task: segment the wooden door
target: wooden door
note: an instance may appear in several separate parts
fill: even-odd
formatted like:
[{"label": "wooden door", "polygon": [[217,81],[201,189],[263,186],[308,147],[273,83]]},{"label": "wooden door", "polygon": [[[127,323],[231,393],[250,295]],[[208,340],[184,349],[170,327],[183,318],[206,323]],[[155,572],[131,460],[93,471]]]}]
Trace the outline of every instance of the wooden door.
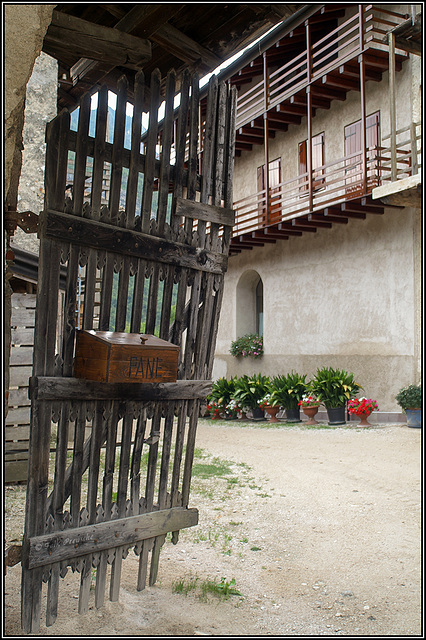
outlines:
[{"label": "wooden door", "polygon": [[[156,581],[160,550],[168,531],[177,543],[179,529],[197,524],[198,510],[188,508],[192,463],[200,401],[209,393],[215,342],[234,213],[231,208],[235,125],[235,91],[217,83],[215,75],[210,82],[205,126],[200,127],[198,77],[183,76],[179,113],[174,112],[175,72],[169,72],[165,84],[165,117],[158,123],[161,76],[154,70],[148,92],[150,103],[148,131],[140,132],[146,90],[143,72],[136,75],[130,149],[124,144],[126,131],[127,80],[123,77],[118,84],[113,141],[107,137],[108,87],[100,88],[96,111],[91,110],[90,94],[81,97],[77,132],[70,126],[70,113],[65,109],[47,127],[45,210],[40,215],[40,255],[36,315],[33,374],[30,381],[31,417],[26,514],[22,556],[22,628],[36,634],[40,624],[42,583],[47,582],[46,625],[56,622],[59,586],[70,567],[81,574],[78,612],[87,612],[93,569],[96,574],[94,600],[96,608],[103,605],[110,564],[109,599],[118,600],[122,562],[131,548],[139,557],[138,591]],[[79,292],[82,305],[82,328],[154,334],[180,347],[177,381],[173,383],[102,383],[72,377]],[[67,278],[60,350],[56,350],[59,271],[66,266]],[[203,147],[203,175],[199,174],[197,152]],[[71,176],[72,198],[64,198]],[[104,176],[107,168],[111,182],[105,191]],[[154,180],[158,181],[158,197],[153,197]],[[199,131],[204,131],[204,141],[199,141]],[[88,179],[87,165],[93,166]]]},{"label": "wooden door", "polygon": [[[355,196],[364,194],[362,166],[362,131],[361,120],[350,125],[346,126],[344,131],[345,139],[346,176],[345,180],[346,184],[346,193]],[[378,163],[378,148],[380,139],[379,116],[379,111],[366,117],[366,143],[367,165],[367,179],[366,183],[368,193],[379,184]]]},{"label": "wooden door", "polygon": [[[312,137],[312,180],[313,190],[315,191],[322,187],[324,183],[324,171],[323,166],[325,161],[324,158],[324,134],[323,132]],[[304,194],[307,195],[309,191],[308,171],[307,162],[307,148],[308,140],[305,140],[298,145],[299,161],[299,175],[301,177],[299,190]]]},{"label": "wooden door", "polygon": [[[268,216],[265,212],[265,206],[266,196],[262,193],[261,197],[261,201],[259,209],[262,220],[261,226],[275,224],[281,221],[280,182],[281,184],[281,158],[279,158],[269,162],[269,179]],[[266,188],[265,169],[265,165],[258,168],[257,178],[258,184],[258,193],[264,192]]]}]

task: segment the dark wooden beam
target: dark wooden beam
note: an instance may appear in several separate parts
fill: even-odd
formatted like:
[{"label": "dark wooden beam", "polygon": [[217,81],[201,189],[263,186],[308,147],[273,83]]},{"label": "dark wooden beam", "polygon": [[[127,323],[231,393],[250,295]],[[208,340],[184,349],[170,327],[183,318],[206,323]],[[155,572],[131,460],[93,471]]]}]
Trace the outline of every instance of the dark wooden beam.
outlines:
[{"label": "dark wooden beam", "polygon": [[280,223],[276,226],[279,231],[283,231],[286,235],[298,236],[302,236],[302,232],[294,229],[291,224],[285,223]]},{"label": "dark wooden beam", "polygon": [[336,89],[323,85],[314,84],[307,88],[307,90],[310,89],[313,97],[320,97],[328,99],[343,101],[346,100],[346,92],[341,90]]},{"label": "dark wooden beam", "polygon": [[331,213],[325,212],[328,210],[324,210],[324,214],[309,214],[307,219],[315,221],[319,219],[323,219],[323,221],[326,217],[331,223],[339,223],[346,224],[348,223],[348,219],[342,216],[338,215],[332,215]]},{"label": "dark wooden beam", "polygon": [[[349,63],[345,63],[339,67],[339,73],[345,76],[352,78],[359,79],[360,75],[359,70],[359,65],[350,65]],[[366,66],[365,74],[366,72],[366,80],[370,80],[378,82],[382,80],[382,74],[380,71],[376,71]]]},{"label": "dark wooden beam", "polygon": [[326,87],[328,88],[332,87],[344,89],[346,91],[352,90],[353,91],[360,91],[360,83],[353,79],[343,75],[344,74],[335,75],[330,73],[322,76],[322,83],[328,86]]},{"label": "dark wooden beam", "polygon": [[357,203],[348,202],[346,203],[342,203],[341,207],[343,212],[349,212],[364,213],[377,214],[381,215],[384,214],[384,206],[372,206],[359,204]]},{"label": "dark wooden beam", "polygon": [[279,112],[273,108],[272,110],[268,112],[268,120],[271,122],[275,121],[288,124],[301,124],[301,116],[288,113],[284,112]]},{"label": "dark wooden beam", "polygon": [[62,51],[108,63],[114,66],[122,66],[134,69],[140,68],[151,59],[151,43],[146,39],[119,32],[112,28],[103,26],[54,10],[52,16],[52,20],[44,39],[43,50],[48,54],[53,52],[57,53]]},{"label": "dark wooden beam", "polygon": [[[313,94],[313,108],[329,109],[331,101],[323,98],[318,97]],[[302,105],[307,106],[307,98],[304,92],[290,97],[290,104],[298,105]]]}]

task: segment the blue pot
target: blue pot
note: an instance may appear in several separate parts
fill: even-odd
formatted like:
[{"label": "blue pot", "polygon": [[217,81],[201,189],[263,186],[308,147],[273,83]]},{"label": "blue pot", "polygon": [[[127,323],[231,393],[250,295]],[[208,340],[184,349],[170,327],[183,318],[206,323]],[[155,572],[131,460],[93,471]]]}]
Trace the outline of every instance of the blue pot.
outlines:
[{"label": "blue pot", "polygon": [[410,427],[417,428],[421,428],[421,409],[406,409],[405,411],[407,419],[407,426]]}]

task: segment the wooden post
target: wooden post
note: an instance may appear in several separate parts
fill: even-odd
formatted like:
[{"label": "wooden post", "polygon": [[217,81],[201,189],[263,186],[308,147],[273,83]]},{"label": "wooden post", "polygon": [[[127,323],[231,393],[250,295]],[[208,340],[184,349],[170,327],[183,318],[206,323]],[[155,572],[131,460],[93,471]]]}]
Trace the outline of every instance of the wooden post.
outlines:
[{"label": "wooden post", "polygon": [[360,49],[359,63],[360,67],[360,88],[361,110],[361,146],[362,168],[362,192],[365,196],[367,192],[367,172],[366,137],[366,115],[365,92],[365,64],[363,50],[363,34],[364,30],[363,21],[363,5],[358,5],[359,17],[359,27]]},{"label": "wooden post", "polygon": [[265,153],[264,186],[265,192],[264,225],[265,227],[269,220],[269,144],[269,125],[267,108],[268,110],[268,85],[267,66],[266,51],[263,55],[264,89],[264,137]]},{"label": "wooden post", "polygon": [[411,175],[416,175],[418,171],[417,147],[416,125],[413,121],[410,125],[410,132],[411,154]]},{"label": "wooden post", "polygon": [[390,126],[391,132],[390,136],[391,142],[391,180],[395,181],[397,178],[396,130],[396,111],[395,88],[395,74],[396,70],[395,65],[395,35],[391,31],[389,34],[389,89],[390,111]]},{"label": "wooden post", "polygon": [[306,33],[306,44],[307,66],[307,85],[306,89],[307,97],[307,130],[308,135],[307,146],[307,161],[308,183],[309,205],[309,211],[313,212],[313,182],[312,159],[312,97],[310,81],[311,83],[311,67],[312,63],[311,56],[311,38],[309,21],[307,19],[305,23]]}]

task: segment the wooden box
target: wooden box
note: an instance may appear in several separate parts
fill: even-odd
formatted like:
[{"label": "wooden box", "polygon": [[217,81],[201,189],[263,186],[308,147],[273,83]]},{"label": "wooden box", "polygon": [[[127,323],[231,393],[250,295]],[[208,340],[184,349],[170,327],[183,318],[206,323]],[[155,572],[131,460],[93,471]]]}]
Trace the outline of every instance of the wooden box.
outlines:
[{"label": "wooden box", "polygon": [[153,335],[104,331],[83,330],[77,332],[74,372],[75,377],[104,382],[148,382],[152,383],[163,382],[176,382],[177,378],[178,355],[179,347]]}]

